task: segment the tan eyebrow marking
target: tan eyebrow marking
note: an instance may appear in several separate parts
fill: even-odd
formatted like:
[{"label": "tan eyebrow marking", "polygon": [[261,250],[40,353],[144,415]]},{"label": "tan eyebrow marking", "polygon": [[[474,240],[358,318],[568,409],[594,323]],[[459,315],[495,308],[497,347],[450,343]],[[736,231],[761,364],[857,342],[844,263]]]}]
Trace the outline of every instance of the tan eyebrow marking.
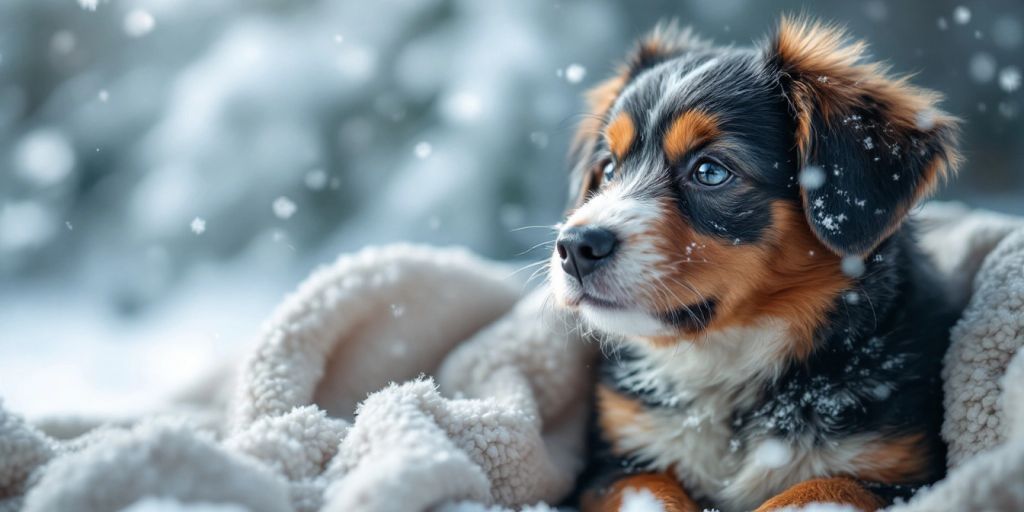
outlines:
[{"label": "tan eyebrow marking", "polygon": [[675,120],[665,136],[663,142],[663,148],[670,161],[679,160],[696,147],[719,135],[720,132],[716,118],[712,115],[699,110],[692,110],[684,113]]},{"label": "tan eyebrow marking", "polygon": [[631,117],[627,113],[623,112],[616,116],[606,128],[605,133],[609,148],[616,158],[621,159],[623,158],[631,145],[635,136],[635,126]]}]

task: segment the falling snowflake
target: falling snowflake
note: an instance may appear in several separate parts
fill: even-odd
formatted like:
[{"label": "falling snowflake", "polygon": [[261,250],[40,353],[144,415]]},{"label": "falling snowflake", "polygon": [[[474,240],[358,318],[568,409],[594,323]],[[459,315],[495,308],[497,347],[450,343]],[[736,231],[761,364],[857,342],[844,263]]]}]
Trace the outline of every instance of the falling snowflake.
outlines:
[{"label": "falling snowflake", "polygon": [[14,164],[15,172],[25,180],[35,186],[44,187],[55,185],[65,180],[72,172],[76,163],[76,155],[68,138],[60,131],[48,128],[42,128],[31,132],[20,139],[14,149]]},{"label": "falling snowflake", "polygon": [[853,278],[857,278],[864,274],[865,270],[865,264],[858,256],[846,256],[842,258],[840,266],[842,273],[847,276]]},{"label": "falling snowflake", "polygon": [[846,303],[853,305],[859,304],[860,300],[860,296],[856,291],[851,291],[846,293],[844,297]]},{"label": "falling snowflake", "polygon": [[289,219],[296,212],[297,208],[294,202],[285,196],[281,196],[273,201],[272,207],[274,214],[279,218],[285,220]]},{"label": "falling snowflake", "polygon": [[924,131],[931,130],[935,125],[937,113],[934,109],[927,108],[918,112],[915,117],[915,124],[918,129]]},{"label": "falling snowflake", "polygon": [[1000,70],[998,80],[1001,89],[1007,93],[1011,93],[1017,90],[1021,84],[1021,73],[1019,69],[1013,66],[1008,66]]},{"label": "falling snowflake", "polygon": [[779,468],[787,464],[792,458],[792,450],[780,440],[769,438],[762,442],[753,453],[754,462],[760,466],[767,468]]},{"label": "falling snowflake", "polygon": [[149,12],[139,9],[134,9],[125,16],[123,27],[126,34],[132,37],[142,37],[152,31],[155,26],[155,19]]},{"label": "falling snowflake", "polygon": [[191,231],[196,235],[200,235],[204,233],[206,229],[206,220],[200,217],[195,217],[190,224]]},{"label": "falling snowflake", "polygon": [[405,312],[405,306],[401,304],[391,304],[390,307],[391,313],[393,317],[398,318],[403,316]]},{"label": "falling snowflake", "polygon": [[95,11],[98,6],[99,0],[78,0],[79,5],[86,10]]},{"label": "falling snowflake", "polygon": [[954,9],[953,14],[953,19],[957,24],[964,25],[970,22],[971,18],[971,11],[967,7],[963,6],[959,6]]},{"label": "falling snowflake", "polygon": [[414,153],[417,158],[421,159],[425,159],[429,157],[432,152],[432,147],[430,143],[424,141],[416,144],[414,148]]},{"label": "falling snowflake", "polygon": [[474,93],[462,91],[463,92],[457,92],[447,97],[442,103],[442,110],[446,117],[454,121],[463,122],[471,122],[477,120],[480,116],[483,109],[483,105],[480,97]]},{"label": "falling snowflake", "polygon": [[564,74],[566,81],[573,84],[580,83],[584,78],[586,74],[586,68],[579,64],[573,63],[566,68]]},{"label": "falling snowflake", "polygon": [[74,51],[77,45],[77,37],[72,33],[66,30],[62,30],[55,33],[52,38],[50,43],[51,49],[54,53],[65,55]]},{"label": "falling snowflake", "polygon": [[948,24],[947,20],[943,17],[939,17],[937,21],[937,27],[941,30],[947,30],[948,28]]},{"label": "falling snowflake", "polygon": [[315,169],[306,173],[304,180],[305,186],[311,190],[323,190],[327,184],[328,180],[327,173],[322,169]]},{"label": "falling snowflake", "polygon": [[344,41],[344,37],[340,34],[336,34],[335,33],[334,38],[335,43],[340,44]]},{"label": "falling snowflake", "polygon": [[997,68],[997,64],[995,59],[991,54],[984,52],[978,52],[970,57],[968,69],[971,78],[978,83],[987,83],[992,81],[996,74]]},{"label": "falling snowflake", "polygon": [[874,143],[871,137],[867,137],[863,139],[863,144],[866,150],[870,150],[874,148]]},{"label": "falling snowflake", "polygon": [[100,102],[102,102],[106,103],[109,99],[109,94],[107,90],[105,89],[101,89],[98,93],[97,97]]},{"label": "falling snowflake", "polygon": [[810,165],[801,170],[798,179],[801,186],[809,190],[814,190],[819,188],[825,183],[825,173],[821,167]]}]

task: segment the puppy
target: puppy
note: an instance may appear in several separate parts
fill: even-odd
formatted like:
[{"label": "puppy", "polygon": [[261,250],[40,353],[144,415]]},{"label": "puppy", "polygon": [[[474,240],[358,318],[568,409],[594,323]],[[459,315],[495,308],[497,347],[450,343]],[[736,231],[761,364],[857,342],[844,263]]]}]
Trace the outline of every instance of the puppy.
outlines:
[{"label": "puppy", "polygon": [[715,47],[671,27],[662,27],[640,42],[619,74],[598,86],[588,97],[594,114],[583,122],[572,155],[572,209],[560,229],[550,264],[553,295],[608,341],[596,398],[596,421],[605,461],[593,463],[581,504],[586,511],[616,511],[629,493],[650,493],[668,511],[775,509],[815,502],[837,502],[872,511],[943,476],[945,451],[939,435],[942,412],[940,369],[955,311],[948,303],[927,259],[916,249],[908,211],[957,167],[957,120],[936,108],[939,95],[889,75],[885,66],[864,61],[865,44],[849,41],[842,29],[798,18],[783,18],[774,34],[753,48]]}]

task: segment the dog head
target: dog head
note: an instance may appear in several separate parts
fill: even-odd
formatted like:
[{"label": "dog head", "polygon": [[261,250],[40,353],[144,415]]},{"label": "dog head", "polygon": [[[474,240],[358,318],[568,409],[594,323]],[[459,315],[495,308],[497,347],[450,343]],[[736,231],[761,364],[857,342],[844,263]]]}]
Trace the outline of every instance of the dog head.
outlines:
[{"label": "dog head", "polygon": [[842,29],[787,17],[764,43],[748,49],[715,47],[673,27],[661,27],[639,43],[618,75],[598,86],[588,96],[593,115],[582,123],[571,157],[572,208],[561,227],[550,263],[554,295],[600,331],[670,343],[710,330],[752,322],[761,317],[779,318],[806,343],[852,278],[840,270],[842,258],[866,258],[899,227],[909,209],[957,165],[957,120],[937,109],[938,95],[888,75],[886,67],[864,61],[864,43],[849,41]]}]

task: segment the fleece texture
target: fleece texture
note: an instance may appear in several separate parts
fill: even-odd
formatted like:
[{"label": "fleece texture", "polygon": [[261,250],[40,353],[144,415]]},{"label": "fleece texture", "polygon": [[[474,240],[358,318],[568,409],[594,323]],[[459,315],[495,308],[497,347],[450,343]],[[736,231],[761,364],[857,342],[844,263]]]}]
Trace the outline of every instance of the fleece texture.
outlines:
[{"label": "fleece texture", "polygon": [[[98,425],[71,419],[31,425],[0,405],[0,512],[97,511],[165,512],[204,511],[502,512],[510,509],[547,512],[567,494],[582,468],[595,346],[580,337],[577,320],[553,307],[545,289],[526,293],[510,267],[482,260],[462,250],[396,245],[349,254],[313,273],[272,315],[243,362],[199,383],[161,415]],[[1024,510],[1024,357],[1018,352],[1024,341],[1024,221],[939,203],[917,214],[927,228],[921,241],[949,277],[951,292],[967,306],[954,330],[944,372],[947,412],[943,435],[950,444],[948,477],[892,511]]]}]

